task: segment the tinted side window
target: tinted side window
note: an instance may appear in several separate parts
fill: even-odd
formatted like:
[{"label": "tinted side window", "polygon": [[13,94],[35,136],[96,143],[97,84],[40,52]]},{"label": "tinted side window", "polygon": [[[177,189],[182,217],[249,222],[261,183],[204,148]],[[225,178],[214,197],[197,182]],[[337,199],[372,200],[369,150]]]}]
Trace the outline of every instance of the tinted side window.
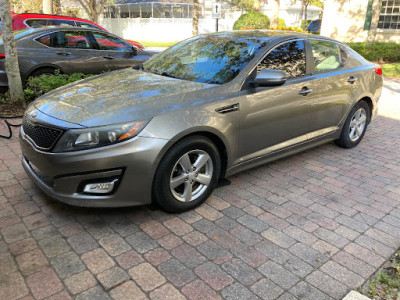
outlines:
[{"label": "tinted side window", "polygon": [[310,40],[312,50],[315,69],[316,72],[323,71],[332,70],[341,67],[340,59],[339,50],[337,44],[328,41],[314,40]]},{"label": "tinted side window", "polygon": [[74,21],[58,19],[51,19],[53,20],[49,20],[49,25],[66,26],[76,26],[75,22]]},{"label": "tinted side window", "polygon": [[101,50],[110,50],[124,52],[128,52],[132,51],[132,47],[120,39],[116,37],[110,36],[104,34],[98,33],[93,34],[93,35],[95,39],[99,46],[100,51]]},{"label": "tinted side window", "polygon": [[288,78],[291,78],[307,74],[306,73],[306,67],[305,52],[304,41],[295,41],[291,42],[288,42],[276,48],[269,53],[258,66],[257,69],[259,71],[263,69],[274,69],[279,70],[285,72]]},{"label": "tinted side window", "polygon": [[49,25],[48,22],[48,20],[44,19],[29,19],[31,20],[26,20],[25,23],[30,27],[37,27]]},{"label": "tinted side window", "polygon": [[81,26],[79,27],[87,28],[98,29],[102,30],[101,28],[89,23],[81,22],[76,22]]},{"label": "tinted side window", "polygon": [[36,41],[50,47],[59,48],[72,48],[87,49],[92,48],[87,37],[84,32],[71,32],[65,31],[67,32],[57,32],[37,38]]},{"label": "tinted side window", "polygon": [[47,35],[45,35],[40,37],[35,40],[40,43],[50,47],[52,46],[51,43],[51,35],[49,34]]}]

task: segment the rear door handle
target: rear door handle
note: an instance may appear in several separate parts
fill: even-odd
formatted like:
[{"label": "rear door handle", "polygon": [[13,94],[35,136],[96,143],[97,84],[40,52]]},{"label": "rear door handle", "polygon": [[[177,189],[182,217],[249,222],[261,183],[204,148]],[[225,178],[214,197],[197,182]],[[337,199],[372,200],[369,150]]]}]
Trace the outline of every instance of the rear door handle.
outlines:
[{"label": "rear door handle", "polygon": [[57,55],[66,56],[68,56],[72,54],[68,52],[67,52],[56,52]]},{"label": "rear door handle", "polygon": [[352,84],[358,80],[358,78],[353,76],[349,76],[351,77],[346,81],[349,82],[351,84]]},{"label": "rear door handle", "polygon": [[303,87],[302,90],[299,91],[298,94],[304,96],[306,96],[313,91],[312,89],[305,87]]},{"label": "rear door handle", "polygon": [[108,56],[103,56],[103,58],[111,60],[111,59],[115,59],[114,58],[113,56],[106,55]]}]

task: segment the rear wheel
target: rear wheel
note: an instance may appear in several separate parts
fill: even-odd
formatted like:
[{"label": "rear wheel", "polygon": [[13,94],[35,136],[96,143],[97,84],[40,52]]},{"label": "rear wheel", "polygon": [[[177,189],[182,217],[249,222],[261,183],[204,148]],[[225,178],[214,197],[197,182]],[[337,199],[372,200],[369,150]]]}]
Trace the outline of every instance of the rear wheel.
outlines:
[{"label": "rear wheel", "polygon": [[340,146],[344,148],[352,148],[359,144],[365,133],[370,120],[370,110],[369,106],[366,102],[362,100],[357,103],[353,108],[350,113],[346,121],[342,130],[340,138],[335,142]]},{"label": "rear wheel", "polygon": [[211,194],[217,183],[220,171],[220,158],[218,150],[214,144],[207,138],[200,136],[191,136],[180,141],[169,150],[160,163],[155,175],[153,187],[153,192],[154,200],[165,210],[171,212],[181,212],[189,210],[203,203]]},{"label": "rear wheel", "polygon": [[55,75],[55,73],[56,69],[52,68],[41,68],[39,69],[34,71],[30,76],[35,77],[43,75]]}]

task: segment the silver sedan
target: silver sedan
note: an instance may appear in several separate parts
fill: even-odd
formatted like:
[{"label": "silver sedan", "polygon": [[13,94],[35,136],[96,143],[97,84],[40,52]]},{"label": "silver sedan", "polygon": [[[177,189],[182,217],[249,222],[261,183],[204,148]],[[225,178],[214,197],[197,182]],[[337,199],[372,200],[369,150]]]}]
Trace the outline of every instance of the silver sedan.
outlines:
[{"label": "silver sedan", "polygon": [[277,31],[236,31],[194,37],[184,41],[155,56],[141,66],[101,75],[61,88],[43,96],[29,106],[25,114],[20,139],[25,170],[37,185],[53,198],[72,205],[98,207],[134,206],[155,202],[167,211],[178,212],[192,209],[205,201],[222,179],[233,174],[329,141],[335,141],[340,147],[351,148],[360,143],[370,122],[377,114],[377,106],[382,90],[382,68],[367,61],[344,44],[331,39],[311,35]]}]

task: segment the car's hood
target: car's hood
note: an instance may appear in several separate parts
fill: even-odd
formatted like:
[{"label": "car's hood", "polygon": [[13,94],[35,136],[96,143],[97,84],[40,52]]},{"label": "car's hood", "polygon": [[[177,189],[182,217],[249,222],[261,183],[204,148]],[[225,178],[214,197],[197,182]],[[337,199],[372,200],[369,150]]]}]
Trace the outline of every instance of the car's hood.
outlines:
[{"label": "car's hood", "polygon": [[34,102],[34,106],[43,113],[60,120],[84,126],[97,126],[150,119],[161,112],[179,108],[185,101],[187,94],[194,91],[210,88],[214,85],[170,78],[132,69],[126,69],[90,78],[61,88],[44,95]]}]

